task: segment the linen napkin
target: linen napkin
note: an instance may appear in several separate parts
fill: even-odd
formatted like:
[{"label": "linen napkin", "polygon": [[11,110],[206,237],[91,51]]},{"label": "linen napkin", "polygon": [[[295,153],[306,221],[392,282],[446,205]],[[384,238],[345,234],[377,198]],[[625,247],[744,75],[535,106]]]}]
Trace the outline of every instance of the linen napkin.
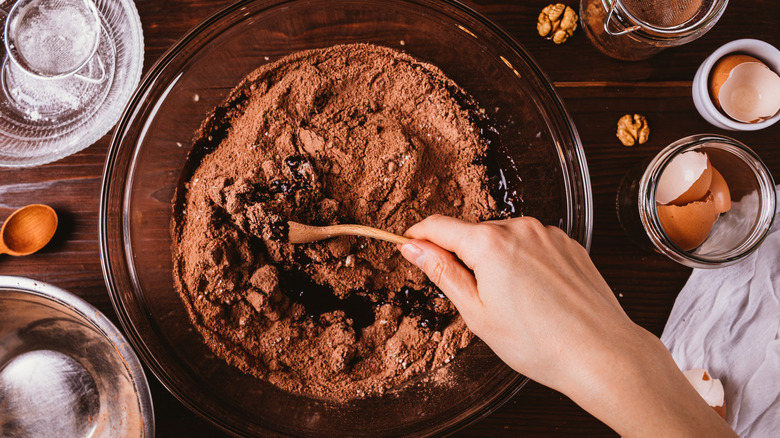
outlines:
[{"label": "linen napkin", "polygon": [[689,279],[677,298],[661,338],[682,371],[694,368],[704,368],[715,378],[720,379],[724,387],[728,422],[741,437],[780,437],[780,225],[776,222],[762,246],[753,254],[737,264],[719,269],[694,269]]}]

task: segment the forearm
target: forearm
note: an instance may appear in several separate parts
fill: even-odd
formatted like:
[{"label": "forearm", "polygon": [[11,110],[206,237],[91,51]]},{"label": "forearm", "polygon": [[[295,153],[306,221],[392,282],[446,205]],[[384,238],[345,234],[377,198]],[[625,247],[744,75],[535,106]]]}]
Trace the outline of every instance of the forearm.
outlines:
[{"label": "forearm", "polygon": [[660,340],[639,327],[633,338],[609,351],[592,352],[602,357],[603,364],[580,370],[581,375],[564,390],[576,403],[611,427],[625,437],[689,437],[696,436],[719,437],[732,437],[736,435],[726,422],[702,399],[685,378]]},{"label": "forearm", "polygon": [[692,436],[720,437],[735,436],[727,424],[709,407],[688,382],[660,340],[632,322],[623,310],[609,286],[594,266],[585,249],[559,229],[545,226],[531,217],[475,224],[437,215],[417,224],[406,233],[415,239],[401,247],[402,254],[426,273],[453,302],[473,332],[484,341],[511,367],[540,383],[560,391],[622,435],[627,437]]}]

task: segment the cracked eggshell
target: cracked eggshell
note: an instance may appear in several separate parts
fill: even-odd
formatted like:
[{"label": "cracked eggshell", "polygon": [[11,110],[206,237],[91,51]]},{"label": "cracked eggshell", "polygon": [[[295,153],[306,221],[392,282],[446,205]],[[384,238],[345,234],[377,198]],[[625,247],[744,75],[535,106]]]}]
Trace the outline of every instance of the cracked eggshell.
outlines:
[{"label": "cracked eggshell", "polygon": [[714,103],[728,116],[738,121],[746,123],[756,123],[772,117],[780,111],[780,76],[758,59],[745,55],[736,54],[727,56],[718,61],[713,68],[711,77],[710,88]]},{"label": "cracked eggshell", "polygon": [[663,230],[672,242],[684,251],[690,251],[696,248],[704,242],[710,233],[715,222],[719,216],[712,193],[708,193],[704,199],[679,206],[675,205],[657,205],[657,214]]},{"label": "cracked eggshell", "polygon": [[741,54],[731,54],[723,57],[714,64],[711,70],[710,81],[710,92],[715,103],[718,108],[722,108],[719,99],[719,94],[721,86],[725,83],[734,67],[743,63],[750,62],[756,62],[760,63],[761,61],[754,57]]},{"label": "cracked eggshell", "polygon": [[712,378],[705,369],[697,368],[682,372],[694,388],[702,397],[722,418],[726,419],[726,411],[725,394],[723,386],[720,380]]},{"label": "cracked eggshell", "polygon": [[712,167],[705,152],[689,151],[676,156],[667,166],[660,177],[656,191],[656,202],[665,205],[671,204],[681,206],[704,198],[710,188],[712,177]]},{"label": "cracked eggshell", "polygon": [[713,166],[712,171],[712,181],[709,189],[713,196],[716,208],[719,213],[725,213],[731,209],[731,198],[730,191],[726,182],[722,175]]}]

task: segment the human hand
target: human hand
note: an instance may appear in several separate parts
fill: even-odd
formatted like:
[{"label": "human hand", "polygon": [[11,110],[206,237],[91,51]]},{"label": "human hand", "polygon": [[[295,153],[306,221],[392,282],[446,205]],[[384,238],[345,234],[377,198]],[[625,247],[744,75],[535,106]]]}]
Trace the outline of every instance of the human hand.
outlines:
[{"label": "human hand", "polygon": [[[511,367],[538,382],[562,392],[623,435],[628,436],[650,432],[656,435],[706,431],[710,421],[720,433],[734,433],[703,401],[688,383],[661,342],[629,319],[583,247],[558,228],[546,226],[528,217],[474,224],[443,216],[433,216],[409,228],[406,235],[415,239],[401,247],[402,254],[426,273],[452,301],[471,330]],[[674,422],[668,411],[672,406],[679,415]],[[657,413],[664,424],[653,421],[653,412]]]},{"label": "human hand", "polygon": [[[571,364],[581,362],[608,344],[614,344],[614,334],[635,330],[635,325],[629,320],[606,283],[591,262],[586,250],[557,227],[543,227],[536,219],[526,218],[471,224],[450,217],[434,216],[408,229],[407,236],[422,240],[405,245],[400,249],[405,257],[423,269],[453,302],[472,331],[491,347],[510,366],[540,383],[562,390],[561,376],[571,373]],[[422,250],[421,255],[414,254],[415,249]]]}]

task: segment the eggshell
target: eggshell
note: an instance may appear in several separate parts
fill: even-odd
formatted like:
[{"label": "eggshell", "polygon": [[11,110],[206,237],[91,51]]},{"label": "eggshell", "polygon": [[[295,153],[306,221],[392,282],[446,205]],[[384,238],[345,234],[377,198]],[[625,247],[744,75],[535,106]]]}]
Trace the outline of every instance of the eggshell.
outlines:
[{"label": "eggshell", "polygon": [[673,243],[685,251],[691,251],[703,243],[706,239],[719,215],[712,194],[708,193],[704,199],[680,206],[674,205],[657,205],[658,218],[664,231]]},{"label": "eggshell", "polygon": [[712,378],[705,369],[697,368],[682,372],[694,388],[702,397],[722,418],[726,419],[726,413],[725,392],[720,380]]},{"label": "eggshell", "polygon": [[722,406],[711,406],[715,411],[721,418],[726,419],[727,411],[725,400]]},{"label": "eggshell", "polygon": [[734,67],[745,62],[762,62],[755,58],[747,55],[739,54],[731,54],[723,57],[715,63],[711,70],[710,81],[710,92],[714,102],[718,108],[722,108],[719,100],[719,94],[721,86],[725,83]]},{"label": "eggshell", "polygon": [[711,185],[713,169],[708,159],[705,169],[701,173],[700,175],[688,189],[677,198],[670,202],[671,204],[681,206],[701,199],[705,197]]},{"label": "eggshell", "polygon": [[706,153],[694,151],[689,151],[677,156],[668,164],[660,178],[656,192],[656,201],[663,205],[671,204],[680,206],[703,198],[709,190],[712,178],[712,168]]},{"label": "eggshell", "polygon": [[718,100],[724,113],[737,121],[748,123],[756,123],[771,117],[780,112],[780,77],[761,62],[745,62],[734,67],[731,71],[729,76],[719,89],[718,94]]},{"label": "eggshell", "polygon": [[727,183],[721,174],[713,166],[712,171],[712,181],[709,190],[713,195],[716,208],[719,213],[724,213],[730,210],[731,206],[731,197],[729,188]]}]

